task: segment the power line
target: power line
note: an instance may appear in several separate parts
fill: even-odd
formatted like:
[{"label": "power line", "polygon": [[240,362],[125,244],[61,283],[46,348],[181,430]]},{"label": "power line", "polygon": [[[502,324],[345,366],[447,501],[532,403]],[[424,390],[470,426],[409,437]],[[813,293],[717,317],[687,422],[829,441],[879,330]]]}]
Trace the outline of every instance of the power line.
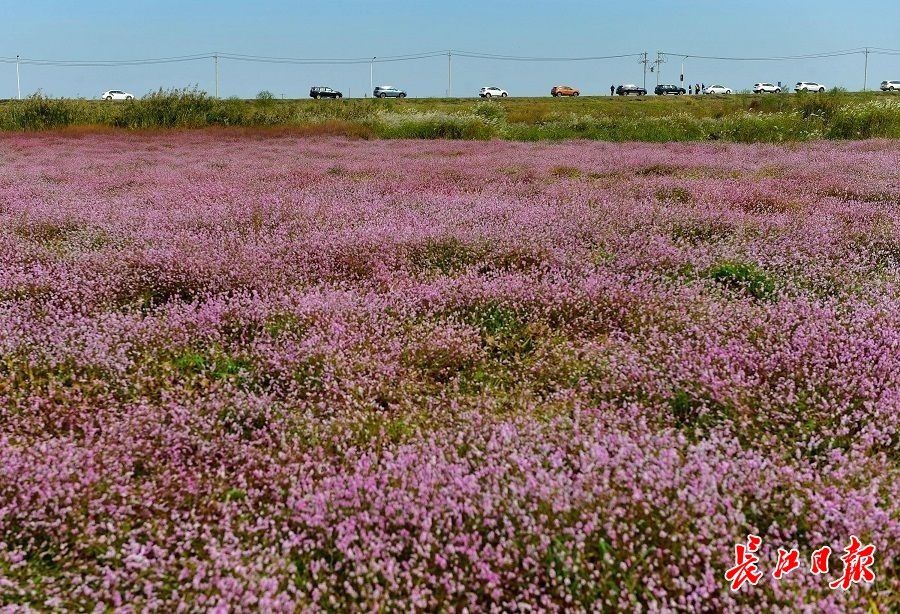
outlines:
[{"label": "power line", "polygon": [[284,64],[329,64],[333,65],[381,63],[407,61],[447,56],[448,51],[432,51],[423,53],[393,56],[384,56],[361,58],[308,58],[286,57],[257,56],[253,55],[228,53],[220,53],[218,57],[232,60],[257,63]]},{"label": "power line", "polygon": [[[153,58],[129,60],[87,60],[79,61],[51,60],[19,57],[18,62],[22,64],[47,66],[70,67],[86,67],[91,66],[106,67],[172,63],[179,62],[187,62],[212,58],[214,54],[193,54],[195,55],[178,56],[159,58]],[[0,63],[12,63],[16,62],[16,58],[0,57]]]},{"label": "power line", "polygon": [[[524,56],[448,49],[390,56],[347,58],[324,58],[268,56],[227,52],[214,52],[165,57],[121,60],[66,60],[17,57],[0,57],[0,63],[60,67],[110,67],[176,63],[215,59],[216,58],[255,63],[286,64],[359,64],[413,61],[454,55],[472,59],[525,62],[573,62],[606,60],[643,57],[643,53],[625,53],[605,55],[579,56]],[[773,56],[750,56],[746,57],[703,55],[680,52],[659,52],[663,57],[667,55],[697,59],[740,62],[786,61],[828,58],[868,53],[875,55],[900,55],[900,49],[873,47],[861,47],[852,49],[795,55]]]},{"label": "power line", "polygon": [[[639,53],[616,54],[610,55],[553,57],[549,56],[518,56],[477,52],[461,50],[436,50],[418,53],[399,55],[358,58],[314,58],[265,56],[227,52],[207,53],[168,57],[122,60],[68,60],[25,58],[19,58],[20,64],[63,67],[107,67],[173,63],[215,59],[225,59],[244,62],[278,64],[359,64],[401,62],[448,56],[450,54],[473,59],[531,62],[559,62],[603,60],[638,57]],[[0,63],[15,63],[17,58],[7,57],[0,57]]]},{"label": "power line", "polygon": [[514,61],[553,62],[576,61],[588,61],[640,57],[640,53],[617,54],[613,55],[595,56],[557,57],[514,56],[509,55],[493,54],[455,50],[451,50],[454,55],[456,55],[469,58]]},{"label": "power line", "polygon": [[859,48],[857,49],[836,51],[802,55],[784,56],[756,57],[743,57],[713,56],[699,55],[691,53],[675,52],[660,52],[661,54],[699,59],[730,61],[783,61],[826,58],[861,54],[865,52],[865,48]]},{"label": "power line", "polygon": [[643,66],[645,88],[648,65],[655,64],[650,70],[655,73],[658,81],[661,64],[665,62],[667,56],[706,60],[736,62],[773,62],[822,59],[865,54],[863,88],[867,87],[868,55],[900,56],[900,49],[876,47],[861,47],[850,49],[795,55],[771,56],[751,56],[747,57],[703,55],[679,52],[657,52],[656,60],[650,60],[647,52],[583,56],[523,56],[451,49],[387,56],[336,58],[325,58],[270,56],[225,52],[212,52],[163,57],[116,60],[67,60],[14,57],[0,57],[0,64],[16,64],[18,92],[19,66],[24,65],[67,68],[90,67],[100,68],[157,65],[212,60],[214,65],[217,97],[219,77],[219,60],[225,60],[249,63],[307,65],[351,65],[370,64],[370,81],[374,64],[425,60],[447,56],[448,66],[448,96],[452,90],[452,56],[477,60],[513,62],[572,62],[599,61],[634,58]]}]

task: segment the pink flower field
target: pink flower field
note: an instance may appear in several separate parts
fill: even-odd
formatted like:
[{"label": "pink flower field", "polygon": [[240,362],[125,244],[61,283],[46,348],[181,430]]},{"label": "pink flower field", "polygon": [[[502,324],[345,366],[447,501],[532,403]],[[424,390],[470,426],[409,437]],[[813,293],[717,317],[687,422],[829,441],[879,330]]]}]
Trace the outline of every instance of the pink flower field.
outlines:
[{"label": "pink flower field", "polygon": [[[162,134],[17,135],[0,137],[0,602],[12,610],[292,611],[296,610],[641,611],[897,611],[900,606],[900,148],[897,141],[821,142],[802,145],[390,142],[197,131]],[[874,581],[834,589],[851,536],[874,546]],[[732,591],[725,575],[748,534],[759,535],[759,581]],[[774,579],[778,548],[799,550],[800,568]],[[832,549],[826,574],[810,573],[811,553],[826,545]]]}]

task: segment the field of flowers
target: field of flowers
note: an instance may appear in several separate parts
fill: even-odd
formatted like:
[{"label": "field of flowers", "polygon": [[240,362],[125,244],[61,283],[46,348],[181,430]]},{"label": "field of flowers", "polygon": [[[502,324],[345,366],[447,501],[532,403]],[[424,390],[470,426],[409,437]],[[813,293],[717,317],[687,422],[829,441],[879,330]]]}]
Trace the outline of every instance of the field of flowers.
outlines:
[{"label": "field of flowers", "polygon": [[[818,142],[799,145],[649,144],[374,141],[199,133],[0,136],[0,604],[47,609],[267,610],[420,609],[770,611],[896,611],[900,604],[900,147],[896,141]],[[833,591],[851,534],[876,546],[874,582]],[[761,536],[759,584],[731,592],[724,575],[749,532]],[[778,548],[798,548],[802,566],[778,581],[771,577]],[[810,574],[810,554],[824,545],[833,548],[828,575]]]}]

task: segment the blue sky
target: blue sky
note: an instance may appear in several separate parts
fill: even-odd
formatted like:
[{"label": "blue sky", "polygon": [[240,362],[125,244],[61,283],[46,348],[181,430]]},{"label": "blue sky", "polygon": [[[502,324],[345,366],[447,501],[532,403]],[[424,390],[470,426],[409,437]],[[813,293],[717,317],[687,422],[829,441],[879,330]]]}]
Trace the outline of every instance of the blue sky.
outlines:
[{"label": "blue sky", "polygon": [[[663,51],[725,56],[795,55],[868,46],[900,49],[900,3],[896,0],[696,0],[692,1],[514,0],[461,0],[438,2],[423,0],[276,0],[199,2],[195,0],[140,2],[101,0],[0,0],[0,56],[76,60],[118,60],[223,51],[256,55],[302,57],[372,57],[451,49],[524,56],[590,56]],[[453,94],[473,96],[481,85],[499,85],[515,95],[545,95],[557,82],[579,86],[584,94],[608,93],[610,83],[642,82],[642,68],[634,58],[606,61],[526,63],[453,58]],[[49,95],[94,97],[107,88],[122,88],[139,95],[160,87],[181,87],[195,84],[208,91],[215,89],[212,59],[178,64],[123,67],[20,67],[23,96],[38,89]],[[220,96],[252,96],[264,88],[284,97],[306,96],[310,85],[329,85],[357,97],[369,90],[369,65],[333,66],[262,65],[220,60]],[[859,90],[863,82],[863,55],[770,63],[745,63],[691,59],[684,64],[687,82],[723,83],[737,90],[750,87],[754,81],[791,82],[808,79]],[[445,95],[447,88],[447,58],[375,65],[375,82],[407,88],[411,96]],[[884,79],[900,79],[900,55],[869,57],[869,88]],[[16,95],[15,65],[0,63],[0,98]],[[681,59],[672,56],[662,69],[662,82],[677,82]],[[656,74],[648,74],[648,85],[655,84]]]}]

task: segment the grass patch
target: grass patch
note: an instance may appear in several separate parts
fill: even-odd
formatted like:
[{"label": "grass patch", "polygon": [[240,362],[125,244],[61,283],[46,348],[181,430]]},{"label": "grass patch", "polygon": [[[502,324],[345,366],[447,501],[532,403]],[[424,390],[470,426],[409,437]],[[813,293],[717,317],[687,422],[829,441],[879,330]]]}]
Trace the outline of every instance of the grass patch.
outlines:
[{"label": "grass patch", "polygon": [[716,242],[724,239],[728,237],[733,233],[733,229],[726,224],[707,220],[697,219],[699,220],[687,220],[673,224],[671,235],[673,239],[693,245]]},{"label": "grass patch", "polygon": [[559,166],[554,168],[551,172],[551,176],[558,178],[564,178],[575,179],[581,177],[582,173],[578,168],[567,166]]},{"label": "grass patch", "polygon": [[416,271],[427,273],[435,272],[446,275],[454,274],[477,262],[482,255],[481,251],[472,246],[465,243],[454,237],[428,239],[424,243],[411,246],[409,250],[409,262]]},{"label": "grass patch", "polygon": [[654,194],[656,199],[662,202],[672,202],[686,204],[692,202],[693,198],[692,194],[687,189],[676,186],[657,189]]},{"label": "grass patch", "polygon": [[508,363],[518,361],[534,352],[539,345],[542,331],[534,329],[522,314],[506,306],[493,303],[489,303],[470,310],[464,317],[466,321],[479,329],[484,344],[491,359]]},{"label": "grass patch", "polygon": [[251,366],[249,362],[241,358],[233,357],[216,350],[202,352],[198,351],[188,350],[175,356],[171,363],[178,372],[188,377],[202,375],[207,375],[215,379],[233,379],[248,371]]},{"label": "grass patch", "polygon": [[667,401],[670,409],[672,418],[677,428],[696,433],[705,434],[718,425],[722,423],[730,417],[728,409],[721,404],[710,399],[697,398],[687,391],[682,389],[675,392]]},{"label": "grass patch", "polygon": [[[900,138],[900,99],[876,92],[832,92],[811,96],[780,95],[763,97],[747,94],[724,97],[651,97],[641,100],[604,96],[582,96],[577,99],[521,98],[474,102],[469,99],[415,99],[395,100],[343,99],[323,104],[311,100],[251,99],[216,99],[195,88],[160,90],[137,100],[118,103],[80,99],[51,99],[38,94],[24,100],[0,101],[0,130],[15,131],[55,130],[101,130],[113,128],[136,130],[212,127],[236,127],[263,135],[285,132],[299,136],[336,135],[359,138],[459,139],[480,140],[495,138],[530,141],[580,138],[613,141],[646,141],[653,142],[690,141],[780,142],[820,139]],[[647,177],[672,174],[666,164],[642,170]]]},{"label": "grass patch", "polygon": [[777,291],[777,285],[774,279],[758,266],[752,263],[736,262],[729,261],[715,264],[705,272],[705,277],[725,289],[750,296],[756,299],[763,300],[771,299]]},{"label": "grass patch", "polygon": [[635,175],[643,177],[650,177],[671,176],[677,174],[680,169],[674,166],[662,164],[655,164],[639,168],[634,171]]}]

